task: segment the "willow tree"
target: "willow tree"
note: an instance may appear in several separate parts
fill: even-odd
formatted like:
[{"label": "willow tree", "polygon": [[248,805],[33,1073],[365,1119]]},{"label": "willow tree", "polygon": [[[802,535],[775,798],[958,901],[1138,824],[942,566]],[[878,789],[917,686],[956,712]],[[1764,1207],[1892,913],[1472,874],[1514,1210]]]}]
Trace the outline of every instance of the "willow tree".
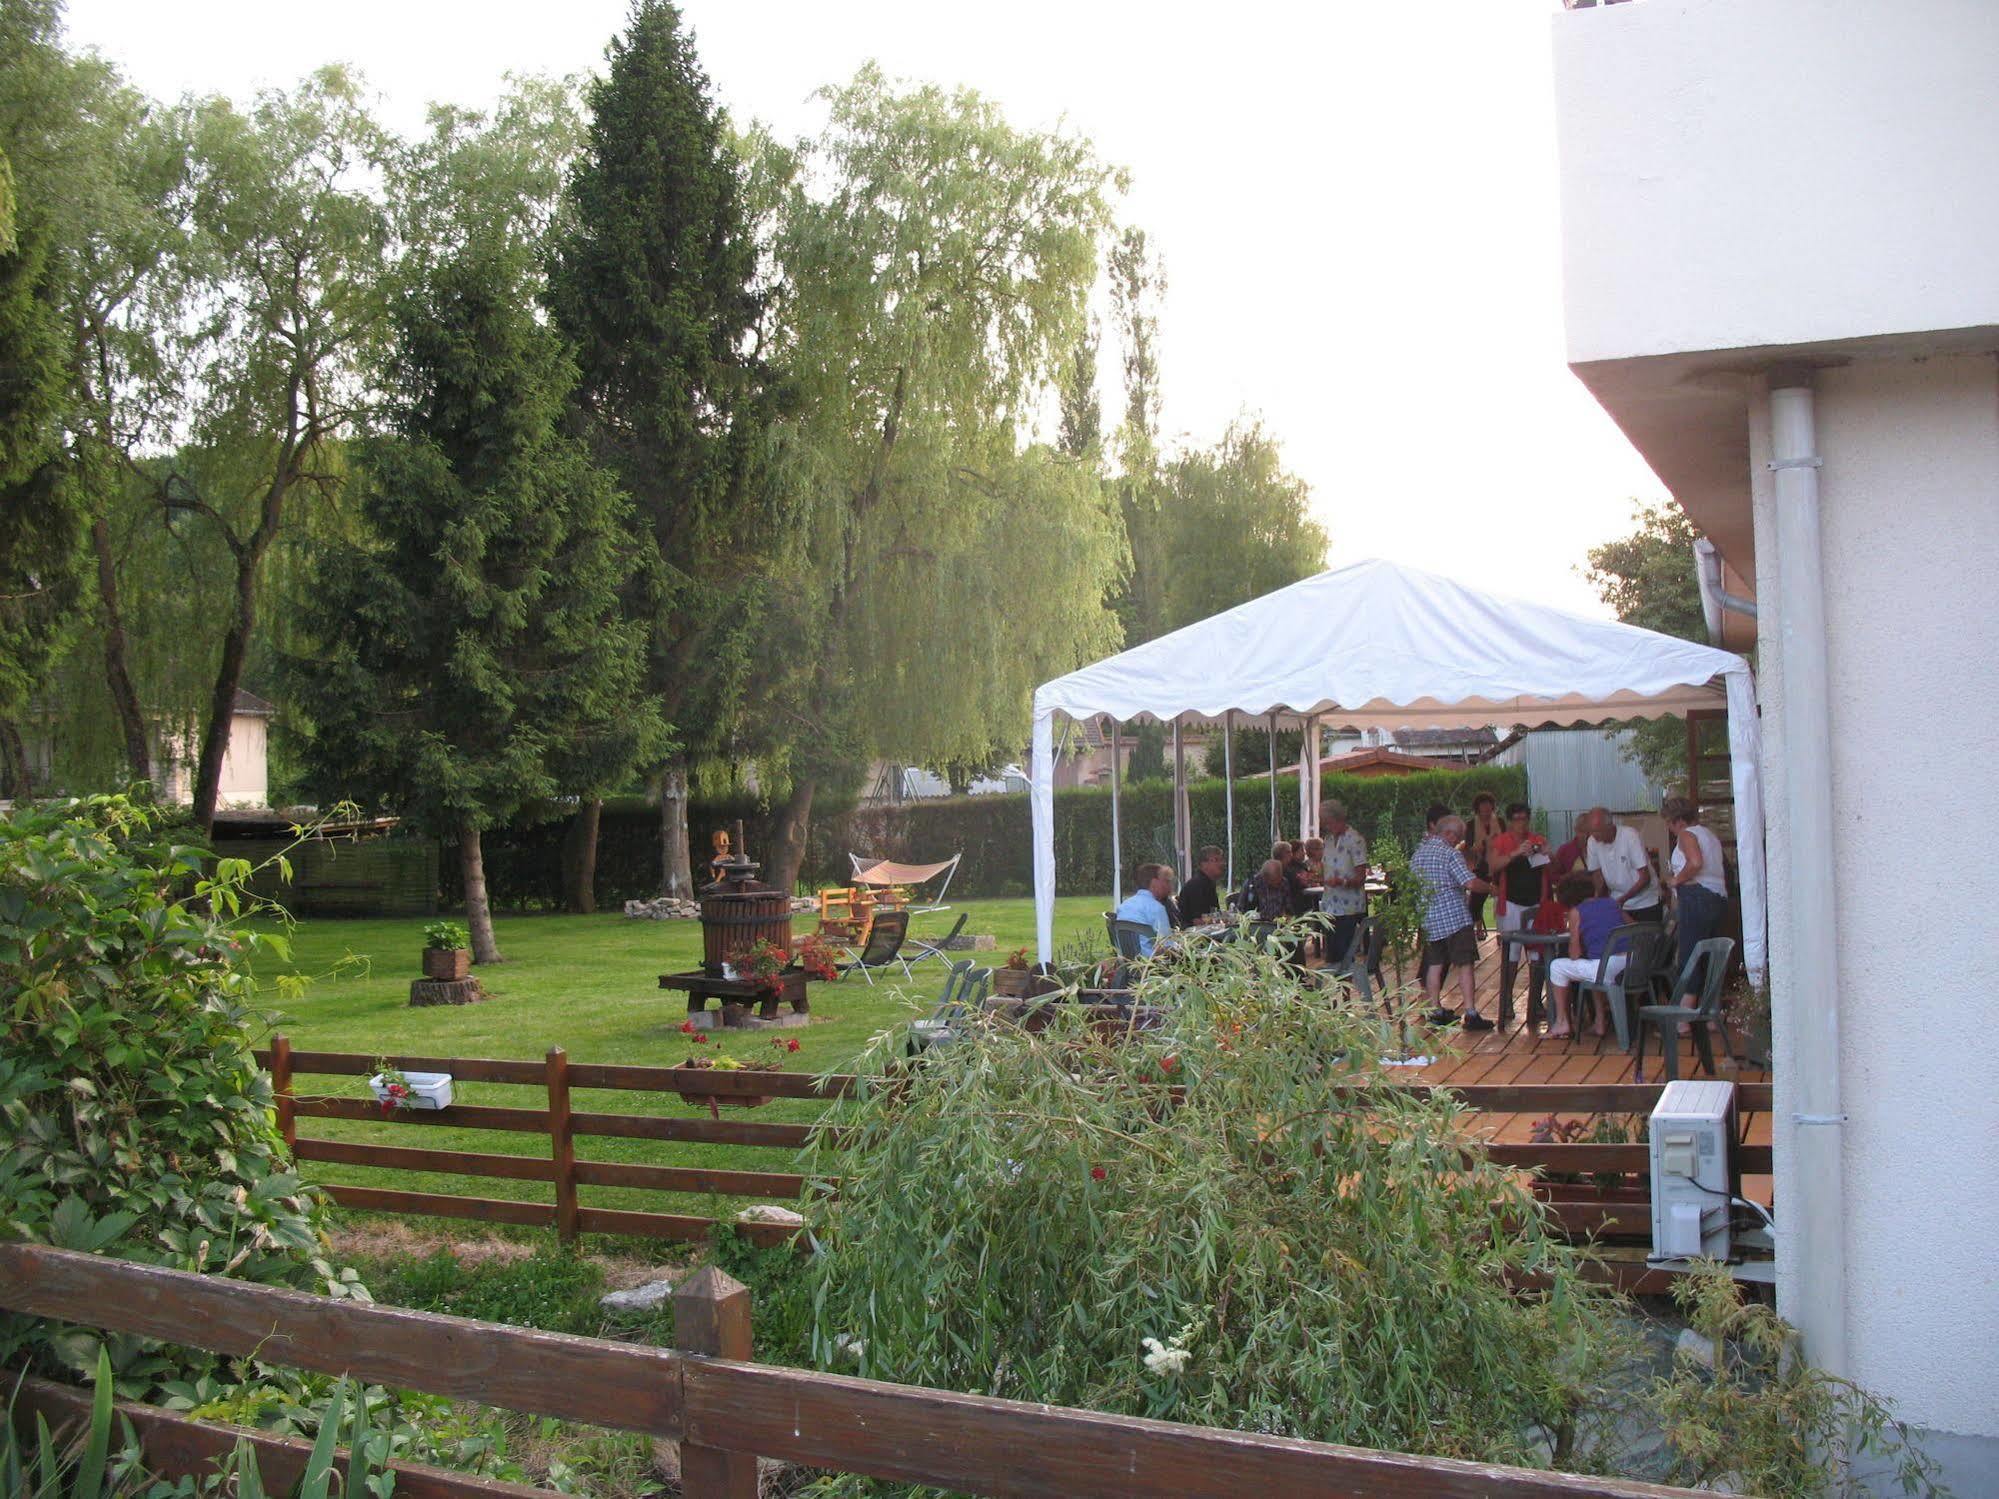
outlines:
[{"label": "willow tree", "polygon": [[[833,92],[825,133],[801,146],[772,247],[786,287],[779,354],[801,397],[807,559],[790,581],[819,597],[808,672],[784,715],[805,740],[914,763],[979,762],[1000,745],[1019,745],[1034,684],[1116,644],[1116,620],[1105,606],[1122,545],[1093,467],[1035,438],[1053,390],[1087,334],[1087,303],[1117,181],[1082,139],[1014,128],[991,102],[969,91],[895,87],[871,66]],[[795,878],[818,779],[811,765],[799,765],[782,818],[775,876]]]}]

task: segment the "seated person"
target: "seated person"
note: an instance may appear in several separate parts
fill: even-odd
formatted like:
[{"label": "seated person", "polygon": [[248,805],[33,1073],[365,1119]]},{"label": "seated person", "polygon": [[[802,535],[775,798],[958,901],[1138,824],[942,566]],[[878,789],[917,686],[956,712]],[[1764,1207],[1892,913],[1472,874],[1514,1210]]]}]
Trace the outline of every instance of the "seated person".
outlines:
[{"label": "seated person", "polygon": [[[1629,919],[1616,898],[1594,895],[1595,881],[1591,874],[1576,872],[1564,879],[1556,890],[1556,899],[1568,909],[1569,956],[1555,959],[1549,966],[1555,1024],[1547,1033],[1548,1038],[1563,1038],[1572,1034],[1569,1006],[1571,986],[1576,982],[1596,978],[1603,953],[1612,933]],[[1622,969],[1626,958],[1621,954],[1612,958],[1604,976],[1615,977]],[[1606,1016],[1600,1006],[1592,1033],[1600,1038],[1605,1032]]]},{"label": "seated person", "polygon": [[1159,941],[1171,935],[1172,923],[1167,903],[1172,887],[1172,875],[1167,866],[1155,863],[1140,865],[1137,872],[1138,888],[1114,912],[1114,920],[1138,923],[1151,927],[1153,933],[1139,940],[1139,956],[1151,957]]},{"label": "seated person", "polygon": [[1186,926],[1196,925],[1219,912],[1221,902],[1217,883],[1223,873],[1224,855],[1220,847],[1206,846],[1200,850],[1195,871],[1181,888],[1177,900],[1180,923]]},{"label": "seated person", "polygon": [[1304,893],[1307,881],[1304,875],[1304,847],[1281,840],[1272,847],[1272,861],[1280,865],[1286,891],[1286,916],[1299,916],[1314,908],[1315,902]]},{"label": "seated person", "polygon": [[1292,893],[1283,862],[1274,856],[1261,866],[1249,885],[1246,912],[1261,922],[1277,922],[1292,915]]},{"label": "seated person", "polygon": [[1305,840],[1303,847],[1302,873],[1308,885],[1319,885],[1323,883],[1324,863],[1324,840],[1319,837],[1312,837]]}]

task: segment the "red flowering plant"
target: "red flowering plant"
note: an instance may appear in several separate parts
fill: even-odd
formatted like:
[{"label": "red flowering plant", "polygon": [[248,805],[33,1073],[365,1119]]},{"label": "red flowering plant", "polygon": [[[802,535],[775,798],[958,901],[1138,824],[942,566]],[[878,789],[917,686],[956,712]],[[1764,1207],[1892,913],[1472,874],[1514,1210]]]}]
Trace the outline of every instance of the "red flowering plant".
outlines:
[{"label": "red flowering plant", "polygon": [[765,938],[735,957],[735,965],[739,973],[759,990],[768,994],[776,994],[782,987],[781,975],[790,962],[790,954],[776,943]]},{"label": "red flowering plant", "polygon": [[807,939],[798,953],[797,962],[810,978],[826,982],[836,981],[841,975],[833,948],[815,936]]},{"label": "red flowering plant", "polygon": [[413,1095],[407,1079],[401,1071],[389,1065],[385,1059],[377,1059],[371,1080],[376,1089],[380,1108],[384,1118],[389,1117],[399,1109],[409,1107],[409,1101]]}]

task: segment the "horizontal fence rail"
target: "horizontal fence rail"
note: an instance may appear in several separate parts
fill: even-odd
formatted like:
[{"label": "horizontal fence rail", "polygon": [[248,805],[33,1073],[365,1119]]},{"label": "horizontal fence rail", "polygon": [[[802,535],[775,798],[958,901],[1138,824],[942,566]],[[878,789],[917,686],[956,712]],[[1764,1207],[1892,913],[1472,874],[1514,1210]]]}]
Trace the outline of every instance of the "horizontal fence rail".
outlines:
[{"label": "horizontal fence rail", "polygon": [[[604,1208],[581,1202],[580,1188],[618,1188],[669,1193],[797,1199],[806,1192],[810,1178],[795,1171],[724,1170],[578,1159],[578,1138],[645,1140],[683,1144],[767,1147],[796,1153],[813,1137],[815,1125],[723,1118],[720,1109],[752,1099],[836,1099],[851,1093],[859,1079],[788,1072],[572,1063],[559,1047],[537,1061],[410,1055],[376,1058],[364,1054],[296,1049],[280,1034],[256,1057],[271,1071],[280,1125],[297,1161],[549,1184],[554,1201],[540,1202],[372,1185],[328,1184],[322,1188],[339,1205],[364,1210],[551,1228],[567,1243],[587,1231],[688,1241],[711,1237],[719,1220],[703,1215]],[[368,1077],[380,1061],[403,1071],[446,1072],[457,1082],[540,1088],[544,1096],[537,1107],[457,1104],[440,1111],[400,1109],[387,1118],[371,1099],[300,1094],[300,1076]],[[472,1129],[543,1136],[549,1143],[546,1157],[331,1139],[298,1133],[301,1118],[379,1124],[394,1129]],[[577,1089],[680,1096],[710,1103],[708,1118],[598,1112],[574,1107]],[[736,1230],[759,1245],[783,1244],[793,1233],[782,1224],[738,1223]]]},{"label": "horizontal fence rail", "polygon": [[[1287,1495],[1438,1496],[1447,1499],[1680,1499],[1691,1492],[1647,1484],[1408,1455],[925,1389],[751,1363],[748,1292],[710,1267],[685,1280],[675,1294],[676,1351],[571,1337],[357,1303],[31,1245],[0,1245],[0,1308],[304,1368],[680,1441],[683,1492],[691,1499],[755,1499],[759,1455],[841,1472],[995,1496],[1231,1496],[1258,1491]],[[233,1444],[235,1430],[180,1418],[148,1420],[148,1456],[165,1469],[165,1449],[212,1458]],[[519,1488],[427,1470],[396,1490],[429,1499],[522,1493]]]},{"label": "horizontal fence rail", "polygon": [[[697,1214],[605,1208],[580,1202],[579,1189],[614,1188],[682,1194],[796,1199],[808,1192],[812,1179],[797,1171],[724,1169],[577,1159],[577,1139],[625,1139],[677,1144],[765,1147],[795,1152],[810,1142],[818,1125],[722,1117],[719,1107],[751,1098],[835,1099],[851,1095],[864,1081],[854,1076],[570,1062],[558,1047],[538,1061],[406,1055],[385,1059],[399,1069],[449,1072],[457,1080],[543,1089],[541,1107],[455,1105],[441,1112],[398,1110],[389,1128],[464,1128],[543,1135],[550,1141],[547,1158],[298,1136],[295,1121],[305,1117],[385,1124],[378,1105],[366,1099],[298,1096],[294,1080],[301,1075],[367,1076],[378,1059],[361,1054],[296,1050],[280,1035],[260,1057],[272,1070],[281,1122],[299,1161],[550,1184],[553,1202],[534,1202],[379,1186],[329,1185],[325,1189],[338,1204],[359,1209],[551,1228],[567,1242],[586,1231],[687,1241],[710,1237],[718,1220]],[[1569,1237],[1609,1246],[1650,1242],[1649,1145],[1637,1143],[1489,1142],[1483,1148],[1496,1165],[1537,1172],[1534,1192],[1547,1202],[1552,1223]],[[1645,1116],[1666,1086],[1656,1083],[1396,1085],[1418,1093],[1446,1092],[1477,1113]],[[611,1113],[574,1108],[573,1089],[683,1095],[710,1101],[711,1118]],[[1589,1273],[1631,1293],[1659,1293],[1670,1289],[1675,1277],[1611,1252]],[[1735,1096],[1742,1117],[1772,1108],[1773,1086],[1767,1083],[1738,1083]],[[1773,1170],[1772,1147],[1737,1143],[1736,1166],[1749,1175]],[[795,1232],[782,1224],[738,1223],[736,1230],[760,1245],[782,1244]],[[1625,1177],[1623,1186],[1587,1180],[1611,1172]]]}]

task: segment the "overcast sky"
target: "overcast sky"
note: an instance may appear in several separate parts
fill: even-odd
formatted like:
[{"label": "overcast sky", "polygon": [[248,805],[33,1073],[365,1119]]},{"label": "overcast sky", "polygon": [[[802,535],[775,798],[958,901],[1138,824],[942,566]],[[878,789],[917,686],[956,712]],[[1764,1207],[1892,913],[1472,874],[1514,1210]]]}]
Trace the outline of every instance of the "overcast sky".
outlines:
[{"label": "overcast sky", "polygon": [[[1164,255],[1169,283],[1162,319],[1165,430],[1206,444],[1239,412],[1261,413],[1312,492],[1337,564],[1375,555],[1425,566],[1475,585],[1603,614],[1576,570],[1588,545],[1628,530],[1630,499],[1664,495],[1657,481],[1564,366],[1549,40],[1555,0],[1432,0],[1310,6],[1020,1],[975,6],[928,0],[682,0],[720,102],[789,136],[810,132],[823,115],[811,94],[874,57],[891,75],[974,87],[998,100],[1016,125],[1070,125],[1133,176],[1123,216],[1147,229]],[[504,73],[593,71],[626,13],[625,0],[400,0],[289,7],[260,0],[68,0],[71,41],[100,49],[154,95],[218,91],[241,97],[336,59],[362,71],[390,124],[414,132],[428,100],[488,104]]]}]

